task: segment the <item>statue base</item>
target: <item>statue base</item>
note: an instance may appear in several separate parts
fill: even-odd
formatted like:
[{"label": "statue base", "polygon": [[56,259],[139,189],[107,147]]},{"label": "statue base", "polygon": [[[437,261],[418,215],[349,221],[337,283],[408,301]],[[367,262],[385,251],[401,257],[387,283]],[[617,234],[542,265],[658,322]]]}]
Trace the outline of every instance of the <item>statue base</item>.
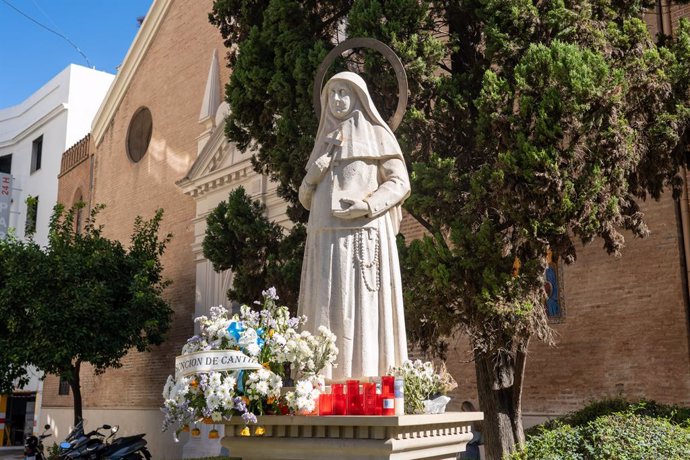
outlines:
[{"label": "statue base", "polygon": [[[258,424],[249,426],[250,436],[240,435],[245,426],[240,416],[226,422],[225,436],[221,442],[229,451],[231,457],[238,457],[244,460],[302,460],[308,458],[314,460],[351,459],[384,460],[422,459],[455,460],[458,453],[464,451],[468,442],[473,438],[471,423],[483,420],[483,412],[450,412],[445,414],[392,416],[266,416],[258,417]],[[263,435],[257,435],[258,427],[263,427]]]}]

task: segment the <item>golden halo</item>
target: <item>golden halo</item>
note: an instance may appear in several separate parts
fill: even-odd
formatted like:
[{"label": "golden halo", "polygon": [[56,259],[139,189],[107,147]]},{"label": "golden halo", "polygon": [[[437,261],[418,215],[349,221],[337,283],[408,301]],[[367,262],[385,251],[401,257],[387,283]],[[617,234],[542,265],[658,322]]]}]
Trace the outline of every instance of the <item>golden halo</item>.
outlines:
[{"label": "golden halo", "polygon": [[366,38],[361,37],[349,39],[341,43],[329,52],[320,65],[315,76],[313,88],[313,105],[317,118],[320,118],[321,112],[321,102],[320,97],[323,86],[323,82],[326,72],[337,56],[341,54],[346,50],[357,48],[369,48],[379,52],[383,56],[387,59],[395,71],[398,87],[398,102],[395,113],[387,122],[392,131],[396,130],[400,124],[404,115],[408,99],[408,86],[406,73],[401,61],[391,48],[380,41],[372,38]]}]

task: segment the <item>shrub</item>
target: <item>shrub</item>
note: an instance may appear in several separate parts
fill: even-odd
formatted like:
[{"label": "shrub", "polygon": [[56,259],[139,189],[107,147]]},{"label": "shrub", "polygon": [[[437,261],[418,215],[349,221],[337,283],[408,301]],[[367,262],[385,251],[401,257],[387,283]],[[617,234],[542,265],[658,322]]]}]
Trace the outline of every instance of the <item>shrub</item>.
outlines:
[{"label": "shrub", "polygon": [[543,429],[552,430],[564,424],[576,427],[582,426],[603,416],[618,413],[632,413],[638,415],[669,420],[672,424],[690,428],[690,408],[682,407],[675,405],[669,405],[659,404],[654,401],[642,400],[635,402],[628,401],[623,398],[619,397],[592,402],[583,408],[558,419],[548,421],[543,424],[532,427],[524,432],[528,437],[540,434]]},{"label": "shrub", "polygon": [[579,451],[582,444],[582,437],[579,428],[561,424],[551,429],[547,429],[541,426],[539,434],[530,438],[523,450],[512,455],[509,460],[530,460],[534,459],[547,460],[584,460],[585,458]]},{"label": "shrub", "polygon": [[656,459],[673,460],[690,459],[690,409],[659,404],[652,401],[642,401],[634,403],[618,398],[595,402],[578,411],[529,430],[527,443],[522,450],[510,456],[510,460],[638,460]]},{"label": "shrub", "polygon": [[657,403],[654,401],[641,400],[637,402],[631,402],[619,397],[620,398],[607,399],[590,403],[582,409],[568,415],[562,419],[563,423],[573,426],[581,426],[595,420],[600,417],[616,413],[628,413],[655,418],[666,419],[676,425],[690,426],[690,408],[686,408],[674,405],[666,405]]},{"label": "shrub", "polygon": [[628,413],[603,416],[585,426],[579,428],[584,440],[583,447],[587,455],[583,458],[595,460],[641,460],[654,459],[681,460],[690,458],[690,431],[679,426],[671,424],[666,420]]}]

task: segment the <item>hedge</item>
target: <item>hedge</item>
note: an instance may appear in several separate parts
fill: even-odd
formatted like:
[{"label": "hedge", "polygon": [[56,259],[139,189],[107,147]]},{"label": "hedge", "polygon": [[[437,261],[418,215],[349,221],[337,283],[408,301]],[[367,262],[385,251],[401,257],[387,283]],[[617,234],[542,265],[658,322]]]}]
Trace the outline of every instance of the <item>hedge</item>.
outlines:
[{"label": "hedge", "polygon": [[690,409],[658,404],[652,401],[642,401],[633,403],[620,399],[613,399],[593,403],[579,411],[529,430],[527,442],[523,450],[508,457],[511,460],[644,460],[653,459],[676,460],[690,459]]}]

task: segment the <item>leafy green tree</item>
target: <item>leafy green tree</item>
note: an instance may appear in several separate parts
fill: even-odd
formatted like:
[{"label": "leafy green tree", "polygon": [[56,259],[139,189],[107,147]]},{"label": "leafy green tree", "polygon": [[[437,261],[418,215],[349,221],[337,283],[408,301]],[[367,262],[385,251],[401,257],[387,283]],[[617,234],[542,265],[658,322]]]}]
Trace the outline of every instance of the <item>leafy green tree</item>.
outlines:
[{"label": "leafy green tree", "polygon": [[[621,228],[643,238],[648,232],[637,201],[658,197],[669,187],[678,198],[681,182],[676,172],[687,163],[690,111],[690,26],[682,22],[675,37],[650,37],[642,17],[645,8],[654,6],[652,1],[584,0],[462,0],[344,0],[336,1],[260,0],[216,0],[210,18],[224,36],[233,72],[225,93],[233,110],[227,121],[227,135],[243,149],[255,148],[254,168],[280,182],[279,194],[289,202],[291,219],[302,223],[307,216],[295,200],[317,127],[311,105],[312,81],[319,64],[342,30],[349,36],[372,36],[390,45],[402,59],[409,77],[410,97],[407,113],[397,134],[411,171],[413,193],[404,206],[427,231],[427,235],[402,250],[408,331],[416,342],[443,355],[447,337],[459,332],[469,335],[474,352],[480,404],[485,414],[484,434],[489,458],[499,458],[524,440],[521,417],[521,394],[528,341],[533,337],[552,342],[543,306],[546,252],[569,264],[576,259],[576,244],[601,240],[607,253],[619,255],[624,244]],[[359,50],[342,57],[330,70],[355,69],[368,81],[373,98],[385,118],[392,115],[395,104],[395,78],[384,60],[374,53]]]},{"label": "leafy green tree", "polygon": [[30,364],[42,371],[65,378],[73,391],[75,424],[82,415],[80,370],[83,363],[89,363],[97,374],[109,368],[121,366],[121,360],[132,348],[142,352],[162,342],[171,322],[172,310],[161,294],[169,282],[163,278],[160,259],[171,236],[157,237],[163,212],[158,211],[150,221],[136,217],[129,247],[125,248],[122,243],[104,238],[101,226],[95,226],[95,218],[102,206],[94,208],[83,229],[75,227],[75,217],[82,203],[67,211],[60,205],[56,205],[51,221],[48,247],[42,248],[33,241],[21,241],[11,238],[0,243],[0,258],[3,262],[0,272],[0,327],[4,333],[3,358],[17,366]]},{"label": "leafy green tree", "polygon": [[[10,393],[17,387],[21,387],[28,382],[28,375],[26,369],[25,350],[21,342],[25,331],[29,324],[29,308],[23,308],[10,312],[0,306],[0,392],[6,394]],[[27,305],[31,300],[31,290],[32,284],[27,282],[38,272],[36,268],[41,259],[42,254],[33,246],[17,240],[14,234],[9,234],[6,239],[0,239],[0,297],[11,296],[16,298],[17,305]],[[17,270],[24,270],[30,272],[24,281],[29,284],[13,289],[8,283],[8,275]]]},{"label": "leafy green tree", "polygon": [[265,206],[258,201],[252,201],[243,188],[239,187],[230,193],[227,201],[222,202],[207,216],[207,231],[202,245],[204,255],[213,265],[215,271],[232,270],[233,276],[233,286],[228,292],[229,299],[249,304],[255,299],[262,298],[262,291],[268,286],[274,286],[281,295],[281,301],[295,308],[299,289],[304,241],[304,226],[299,224],[286,236],[278,224],[269,221],[265,214]]}]

